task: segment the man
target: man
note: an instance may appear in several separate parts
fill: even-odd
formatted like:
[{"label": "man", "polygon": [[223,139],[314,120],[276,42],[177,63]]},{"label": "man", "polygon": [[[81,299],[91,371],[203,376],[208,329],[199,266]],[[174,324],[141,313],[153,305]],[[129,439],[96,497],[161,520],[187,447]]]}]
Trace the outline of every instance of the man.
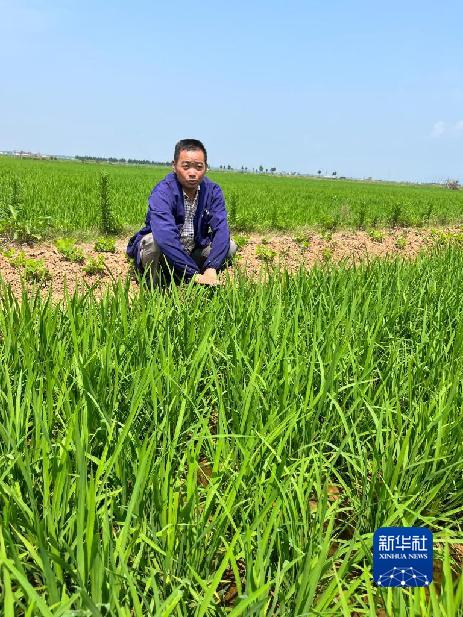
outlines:
[{"label": "man", "polygon": [[137,270],[150,274],[153,285],[158,283],[160,262],[164,259],[169,267],[173,269],[177,278],[205,285],[217,285],[219,281],[217,274],[224,266],[227,260],[231,260],[237,249],[236,245],[230,237],[224,198],[221,188],[206,177],[207,165],[207,153],[203,144],[197,139],[185,139],[176,143],[172,165],[173,171],[154,187],[148,201],[149,205],[144,227],[128,241],[127,254],[135,259]]}]

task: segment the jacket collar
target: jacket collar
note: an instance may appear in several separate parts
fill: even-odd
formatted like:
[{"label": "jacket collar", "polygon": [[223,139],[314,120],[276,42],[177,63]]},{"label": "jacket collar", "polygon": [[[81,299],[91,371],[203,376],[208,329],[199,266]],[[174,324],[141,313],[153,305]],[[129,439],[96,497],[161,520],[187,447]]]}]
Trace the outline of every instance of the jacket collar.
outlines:
[{"label": "jacket collar", "polygon": [[[196,211],[194,219],[197,219],[201,214],[203,210],[206,194],[206,187],[211,181],[205,176],[199,186],[200,190],[199,189],[198,202]],[[175,172],[170,172],[166,177],[166,179],[180,198],[180,202],[183,208],[184,208],[183,188],[176,176]]]}]

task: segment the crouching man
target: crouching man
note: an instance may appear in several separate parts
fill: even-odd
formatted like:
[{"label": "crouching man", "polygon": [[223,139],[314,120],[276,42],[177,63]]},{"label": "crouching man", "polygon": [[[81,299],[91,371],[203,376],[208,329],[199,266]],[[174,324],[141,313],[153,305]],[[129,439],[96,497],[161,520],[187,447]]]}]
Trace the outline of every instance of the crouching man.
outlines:
[{"label": "crouching man", "polygon": [[207,169],[207,155],[205,147],[200,141],[193,139],[183,139],[176,144],[172,163],[173,171],[154,187],[148,201],[149,205],[144,227],[128,241],[127,254],[134,259],[138,271],[149,276],[154,286],[159,283],[160,266],[166,265],[173,270],[176,278],[205,285],[218,285],[217,273],[230,262],[236,251],[236,245],[230,237],[224,198],[221,188],[205,176]]}]

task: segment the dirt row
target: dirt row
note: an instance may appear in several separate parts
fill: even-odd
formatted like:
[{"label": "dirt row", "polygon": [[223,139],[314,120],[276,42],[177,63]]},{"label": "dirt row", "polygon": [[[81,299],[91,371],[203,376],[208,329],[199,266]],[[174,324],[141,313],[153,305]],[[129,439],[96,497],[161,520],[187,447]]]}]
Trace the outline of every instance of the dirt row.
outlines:
[{"label": "dirt row", "polygon": [[[412,258],[436,241],[436,231],[428,229],[407,229],[377,230],[373,232],[359,231],[338,231],[331,233],[310,232],[241,234],[235,236],[240,245],[235,262],[250,276],[258,276],[263,268],[278,267],[293,271],[301,266],[309,268],[315,264],[326,261],[356,263],[375,257],[401,255]],[[51,241],[29,246],[0,241],[0,275],[12,288],[15,293],[20,293],[24,278],[22,269],[11,264],[11,259],[4,254],[9,251],[23,251],[26,258],[41,259],[52,277],[39,285],[45,290],[51,289],[54,297],[61,298],[65,287],[72,291],[77,287],[83,290],[93,287],[101,290],[119,278],[125,279],[131,271],[131,265],[125,254],[127,239],[118,239],[116,243],[116,253],[104,253],[105,272],[91,276],[84,272],[82,264],[66,261]],[[78,243],[88,257],[98,257],[92,243]],[[438,231],[441,237],[446,234],[462,234],[458,227]],[[32,287],[35,283],[26,283]],[[131,284],[136,287],[134,279]]]}]

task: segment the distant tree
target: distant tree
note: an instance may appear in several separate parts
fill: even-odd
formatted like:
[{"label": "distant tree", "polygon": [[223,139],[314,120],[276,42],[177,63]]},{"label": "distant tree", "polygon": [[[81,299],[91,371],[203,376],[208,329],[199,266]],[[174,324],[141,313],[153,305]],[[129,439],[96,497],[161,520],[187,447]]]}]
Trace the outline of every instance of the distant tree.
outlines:
[{"label": "distant tree", "polygon": [[262,173],[264,168],[263,167],[261,164],[259,167],[259,172],[261,172]]},{"label": "distant tree", "polygon": [[232,168],[230,164],[228,164],[227,169],[228,170],[232,170]]},{"label": "distant tree", "polygon": [[270,167],[270,172],[274,173],[276,171],[276,167],[272,167],[271,169]]},{"label": "distant tree", "polygon": [[333,177],[336,177],[337,176],[337,172],[335,171],[333,171],[332,174]]},{"label": "distant tree", "polygon": [[266,168],[265,171],[265,173],[268,173],[268,168]]},{"label": "distant tree", "polygon": [[317,172],[318,176],[321,176],[322,172],[322,170],[318,170]]}]

